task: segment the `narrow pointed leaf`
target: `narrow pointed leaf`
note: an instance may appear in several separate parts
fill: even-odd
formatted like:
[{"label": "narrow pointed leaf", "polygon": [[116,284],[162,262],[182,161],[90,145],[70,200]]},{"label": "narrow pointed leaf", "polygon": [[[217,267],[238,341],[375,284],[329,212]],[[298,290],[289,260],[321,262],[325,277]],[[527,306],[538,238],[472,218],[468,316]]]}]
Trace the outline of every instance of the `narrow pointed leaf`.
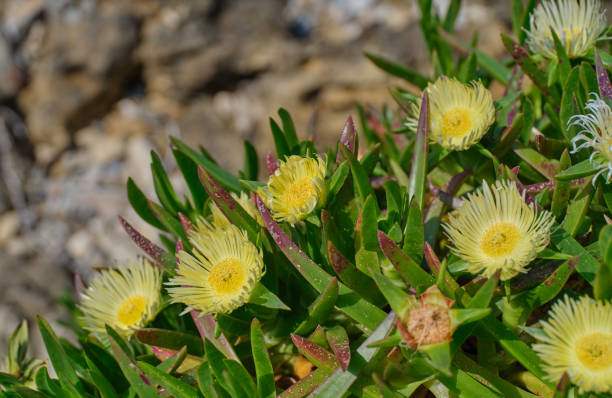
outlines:
[{"label": "narrow pointed leaf", "polygon": [[[340,137],[340,144],[344,146],[353,154],[355,150],[355,128],[353,120],[350,115],[347,119]],[[338,151],[337,157],[336,159],[336,163],[339,164],[342,158],[342,152]]]},{"label": "narrow pointed leaf", "polygon": [[378,231],[378,238],[382,251],[388,258],[404,281],[412,286],[419,292],[424,290],[435,283],[434,278],[417,264],[386,235],[382,231]]},{"label": "narrow pointed leaf", "polygon": [[120,343],[111,335],[110,344],[111,342],[111,348],[119,364],[124,375],[136,393],[141,398],[149,398],[157,396],[157,389],[145,381],[143,372],[136,364],[132,362],[128,355],[121,347]]},{"label": "narrow pointed leaf", "polygon": [[208,340],[221,352],[228,358],[239,361],[238,357],[222,332],[217,338],[215,334],[216,322],[211,314],[206,314],[202,315],[193,309],[190,314],[201,336],[202,340]]},{"label": "narrow pointed leaf", "polygon": [[152,211],[149,206],[149,201],[144,194],[131,178],[128,178],[127,187],[127,193],[128,199],[133,208],[142,219],[151,225],[163,231],[167,231],[167,228],[159,220]]},{"label": "narrow pointed leaf", "polygon": [[380,290],[383,294],[391,307],[401,318],[408,309],[410,305],[415,301],[414,296],[410,296],[400,288],[395,285],[391,280],[381,273],[375,273],[374,278]]},{"label": "narrow pointed leaf", "polygon": [[597,270],[599,267],[599,262],[579,243],[569,235],[570,234],[561,227],[555,228],[554,226],[551,235],[551,242],[561,251],[567,254],[578,256],[578,260],[576,267],[577,272],[583,276],[589,283],[593,284]]},{"label": "narrow pointed leaf", "polygon": [[317,367],[326,369],[329,371],[333,371],[339,367],[340,365],[335,356],[324,348],[314,343],[307,339],[291,333],[291,338],[294,344],[298,349],[298,351]]},{"label": "narrow pointed leaf", "polygon": [[204,353],[204,349],[202,339],[192,335],[176,331],[151,328],[144,329],[139,329],[135,331],[135,337],[140,341],[148,345],[161,347],[179,351],[183,346],[187,347],[187,352],[196,356],[202,356]]},{"label": "narrow pointed leaf", "polygon": [[127,234],[138,247],[155,260],[159,260],[160,257],[165,251],[140,233],[130,224],[122,217],[118,216],[120,222]]},{"label": "narrow pointed leaf", "polygon": [[561,181],[567,181],[585,177],[595,174],[598,171],[593,166],[591,162],[587,159],[570,167],[556,175],[556,180]]},{"label": "narrow pointed leaf", "polygon": [[245,155],[244,168],[244,178],[248,180],[257,180],[259,173],[259,163],[256,149],[251,142],[245,140],[243,143]]},{"label": "narrow pointed leaf", "polygon": [[233,360],[225,359],[223,363],[229,374],[233,380],[239,381],[239,385],[247,397],[253,397],[257,396],[257,388],[251,376],[245,368],[239,363]]},{"label": "narrow pointed leaf", "polygon": [[59,341],[55,333],[47,321],[38,315],[37,320],[39,329],[52,365],[57,374],[62,374],[73,384],[80,383],[74,368],[72,365],[70,360]]},{"label": "narrow pointed leaf", "polygon": [[280,398],[301,398],[306,396],[312,392],[316,388],[324,382],[331,374],[331,372],[324,368],[320,368],[315,370],[302,379],[297,382],[277,396]]},{"label": "narrow pointed leaf", "polygon": [[379,56],[366,52],[365,56],[377,66],[381,69],[390,74],[403,79],[417,86],[421,89],[425,89],[429,80],[416,71],[410,68],[403,66]]},{"label": "narrow pointed leaf", "polygon": [[[563,215],[567,207],[569,201],[571,182],[567,181],[556,180],[551,205],[551,212],[558,220]],[[561,172],[571,167],[571,159],[568,150],[565,148],[560,160],[560,168]]]},{"label": "narrow pointed leaf", "polygon": [[326,332],[326,336],[330,346],[337,359],[340,364],[341,368],[346,371],[349,365],[351,357],[351,353],[349,343],[349,339],[346,330],[341,326],[337,325],[328,329]]},{"label": "narrow pointed leaf", "polygon": [[612,88],[606,69],[603,64],[601,58],[597,49],[595,47],[594,51],[595,57],[595,65],[600,97],[605,99],[612,100]]},{"label": "narrow pointed leaf", "polygon": [[375,196],[368,177],[363,167],[353,154],[344,146],[340,146],[340,148],[345,157],[348,159],[357,193],[363,204],[365,202],[368,196]]},{"label": "narrow pointed leaf", "polygon": [[308,307],[307,318],[295,329],[294,333],[300,335],[308,333],[315,329],[318,325],[324,321],[337,302],[339,289],[338,286],[338,281],[334,276],[326,288],[316,300]]},{"label": "narrow pointed leaf", "polygon": [[422,214],[417,202],[412,199],[406,220],[406,224],[403,232],[404,237],[402,249],[416,264],[420,264],[423,258],[424,246],[424,230]]},{"label": "narrow pointed leaf", "polygon": [[255,286],[249,298],[249,303],[259,305],[267,308],[285,310],[292,310],[284,303],[273,293],[268,289],[259,281]]},{"label": "narrow pointed leaf", "polygon": [[251,343],[253,358],[255,365],[257,384],[257,389],[258,393],[261,398],[269,398],[275,396],[275,392],[274,372],[267,351],[261,326],[258,320],[254,319],[251,324]]},{"label": "narrow pointed leaf", "polygon": [[173,149],[172,151],[177,165],[184,177],[184,180],[191,194],[194,206],[198,210],[202,209],[208,196],[205,190],[199,181],[198,176],[198,165],[188,156],[179,150]]},{"label": "narrow pointed leaf", "polygon": [[152,383],[160,385],[169,393],[176,397],[193,398],[200,398],[201,396],[197,390],[186,383],[145,362],[139,362],[139,366],[144,372],[147,377]]},{"label": "narrow pointed leaf", "polygon": [[274,119],[270,118],[269,121],[277,154],[278,160],[284,160],[286,156],[292,155],[285,136],[280,128]]},{"label": "narrow pointed leaf", "polygon": [[278,111],[279,116],[280,116],[284,134],[288,147],[291,149],[299,145],[299,141],[293,121],[288,111],[281,107]]},{"label": "narrow pointed leaf", "polygon": [[[322,292],[330,282],[332,277],[316,264],[302,251],[297,246],[286,234],[273,219],[259,196],[253,194],[256,207],[260,213],[268,231],[273,239],[281,250],[298,271],[318,292]],[[338,309],[370,329],[374,328],[384,317],[384,312],[360,297],[354,292],[343,284],[339,283],[339,298],[337,304]]]},{"label": "narrow pointed leaf", "polygon": [[427,171],[427,153],[428,149],[427,140],[429,133],[429,102],[427,92],[425,92],[422,99],[416,137],[413,150],[414,152],[410,177],[410,184],[408,188],[409,199],[415,198],[421,210],[424,204],[425,178]]}]

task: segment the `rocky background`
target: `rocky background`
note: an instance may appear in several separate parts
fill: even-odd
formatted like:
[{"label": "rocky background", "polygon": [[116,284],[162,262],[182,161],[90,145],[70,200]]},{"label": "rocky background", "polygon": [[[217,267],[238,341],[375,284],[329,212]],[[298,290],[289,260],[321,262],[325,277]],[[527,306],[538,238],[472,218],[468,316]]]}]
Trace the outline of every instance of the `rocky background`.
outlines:
[{"label": "rocky background", "polygon": [[[364,50],[383,55],[429,73],[428,57],[418,24],[420,15],[413,0],[0,0],[0,358],[5,351],[7,338],[20,319],[42,314],[56,326],[65,314],[56,300],[72,286],[72,270],[91,278],[92,268],[130,259],[138,253],[116,221],[119,213],[152,238],[156,232],[139,220],[128,204],[124,186],[129,175],[150,196],[154,193],[149,168],[151,150],[158,151],[180,192],[183,188],[168,150],[168,136],[179,136],[189,144],[205,146],[221,164],[234,172],[242,166],[242,139],[249,139],[264,154],[272,149],[267,120],[282,106],[291,112],[301,134],[315,114],[314,127],[322,145],[335,141],[348,114],[354,114],[354,101],[380,106],[391,99],[387,89],[399,83],[380,72],[362,54]],[[502,54],[499,32],[509,30],[509,2],[468,0],[459,18],[457,40],[467,42],[477,28],[480,32],[480,48],[494,56]],[[444,11],[449,1],[436,1],[436,6]],[[34,342],[34,354],[41,352],[40,343]]]}]

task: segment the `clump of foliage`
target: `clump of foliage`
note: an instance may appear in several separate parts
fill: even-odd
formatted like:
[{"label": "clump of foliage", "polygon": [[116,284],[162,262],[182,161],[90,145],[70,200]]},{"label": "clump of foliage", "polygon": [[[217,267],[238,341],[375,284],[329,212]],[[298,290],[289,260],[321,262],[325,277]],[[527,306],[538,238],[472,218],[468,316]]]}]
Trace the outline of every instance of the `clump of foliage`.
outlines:
[{"label": "clump of foliage", "polygon": [[[397,105],[379,110],[358,108],[358,128],[349,116],[336,146],[322,152],[312,131],[301,140],[287,111],[279,109],[279,120],[269,119],[277,154],[266,156],[268,180],[260,183],[259,158],[251,143],[245,142],[245,167],[237,177],[223,170],[204,148],[192,149],[174,137],[170,144],[191,196],[179,199],[156,153],[152,153],[151,167],[157,200],[148,199],[131,179],[126,187],[129,200],[141,218],[160,230],[161,248],[120,218],[126,232],[148,257],[123,267],[105,270],[86,288],[79,285],[78,304],[72,306],[77,345],[57,337],[44,318],[37,321],[56,376],[51,378],[47,363],[26,359],[27,325],[20,326],[10,341],[6,373],[0,373],[0,397],[264,397],[567,397],[610,397],[612,392],[612,248],[612,112],[612,92],[607,71],[612,64],[605,40],[609,31],[598,1],[512,2],[514,37],[501,36],[509,55],[498,61],[476,49],[477,36],[467,45],[455,41],[451,33],[462,1],[453,0],[445,16],[433,15],[431,1],[419,0],[422,27],[436,76],[426,76],[376,55],[366,54],[378,67],[422,90],[420,95],[399,87],[390,91]],[[504,96],[494,101],[489,89],[494,85],[503,88]]]}]

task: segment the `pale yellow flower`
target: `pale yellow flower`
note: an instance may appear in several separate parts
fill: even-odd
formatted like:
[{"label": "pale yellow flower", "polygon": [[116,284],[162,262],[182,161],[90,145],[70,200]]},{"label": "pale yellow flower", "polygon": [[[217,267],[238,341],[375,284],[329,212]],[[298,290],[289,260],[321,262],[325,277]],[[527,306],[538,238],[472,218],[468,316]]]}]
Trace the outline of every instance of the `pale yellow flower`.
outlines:
[{"label": "pale yellow flower", "polygon": [[117,269],[103,270],[82,294],[80,307],[83,312],[83,319],[86,329],[102,336],[106,333],[105,327],[106,323],[123,336],[128,337],[137,329],[142,327],[156,316],[161,301],[161,271],[144,260],[133,263],[129,263],[127,268],[119,264]]},{"label": "pale yellow flower", "polygon": [[537,212],[534,204],[527,205],[523,196],[519,193],[515,183],[506,181],[497,183],[490,188],[483,180],[482,189],[467,196],[463,204],[455,213],[450,215],[450,220],[443,226],[451,243],[452,252],[468,262],[468,270],[473,273],[483,272],[484,276],[489,277],[499,270],[501,271],[500,278],[506,280],[525,270],[527,266],[549,242],[550,232],[554,219],[548,211]]},{"label": "pale yellow flower", "polygon": [[612,303],[596,301],[586,296],[576,300],[565,296],[563,300],[559,301],[552,306],[549,320],[542,322],[544,335],[537,338],[543,342],[532,347],[544,362],[543,370],[547,372],[547,379],[553,382],[558,382],[564,373],[567,373],[571,382],[579,387],[581,392],[608,393],[612,392]]},{"label": "pale yellow flower", "polygon": [[[261,227],[265,226],[262,219],[253,202],[247,193],[241,191],[239,196],[233,192],[231,192],[232,198],[241,206],[243,210],[253,218]],[[218,207],[213,201],[210,204],[211,213],[213,218],[213,224],[220,227],[224,227],[230,225],[229,221],[225,215]]]},{"label": "pale yellow flower", "polygon": [[[429,138],[431,142],[438,143],[447,149],[464,150],[476,143],[485,135],[495,119],[495,110],[491,93],[484,87],[480,81],[464,84],[453,78],[440,77],[436,82],[428,85],[427,89],[429,101],[429,115],[430,127]],[[412,106],[412,114],[408,117],[407,125],[416,129],[420,112],[420,99],[418,105]]]},{"label": "pale yellow flower", "polygon": [[532,52],[554,60],[557,56],[551,30],[556,33],[567,54],[570,58],[584,56],[594,45],[596,40],[605,29],[607,25],[604,11],[599,0],[583,0],[579,2],[575,0],[544,0],[536,7],[530,17],[530,28],[527,34],[527,44]]},{"label": "pale yellow flower", "polygon": [[325,176],[326,172],[326,163],[321,157],[315,158],[302,157],[293,155],[288,157],[285,161],[280,161],[279,167],[269,179],[267,186],[260,188],[258,193],[277,221],[285,221],[293,224],[305,218],[311,213],[325,200],[326,194]]},{"label": "pale yellow flower", "polygon": [[189,240],[193,247],[192,254],[182,250],[178,255],[179,262],[176,276],[166,284],[173,286],[167,289],[173,302],[180,302],[187,306],[186,312],[193,309],[206,313],[228,313],[241,306],[248,301],[254,286],[261,279],[264,269],[262,253],[248,239],[245,232],[231,224],[220,226],[212,225],[203,219],[199,219],[196,225],[189,233]]}]

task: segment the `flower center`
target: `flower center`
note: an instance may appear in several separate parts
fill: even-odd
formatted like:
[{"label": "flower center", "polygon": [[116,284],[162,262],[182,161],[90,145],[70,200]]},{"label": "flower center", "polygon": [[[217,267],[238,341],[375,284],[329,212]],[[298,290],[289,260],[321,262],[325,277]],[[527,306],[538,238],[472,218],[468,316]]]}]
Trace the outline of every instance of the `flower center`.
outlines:
[{"label": "flower center", "polygon": [[460,138],[470,131],[472,126],[472,119],[469,111],[467,108],[460,106],[456,106],[445,112],[442,118],[442,132],[444,136],[449,137]]},{"label": "flower center", "polygon": [[291,184],[287,189],[285,193],[285,199],[288,205],[292,207],[300,208],[304,206],[313,195],[316,195],[316,191],[312,183],[312,179],[309,177],[302,177]]},{"label": "flower center", "polygon": [[244,270],[239,260],[230,257],[223,260],[213,266],[208,277],[208,283],[215,292],[221,294],[229,294],[236,293],[244,284],[246,278]]},{"label": "flower center", "polygon": [[146,301],[144,297],[140,294],[135,294],[123,300],[119,305],[117,309],[117,321],[121,324],[128,326],[132,326],[140,322],[145,311],[146,307]]},{"label": "flower center", "polygon": [[426,304],[410,310],[406,324],[406,328],[408,332],[416,342],[417,346],[428,345],[450,340],[451,331],[450,330],[450,319],[446,309],[437,305]]},{"label": "flower center", "polygon": [[599,371],[608,368],[612,365],[612,334],[599,332],[594,332],[581,337],[575,341],[575,352],[580,362],[587,368],[592,371]]},{"label": "flower center", "polygon": [[513,223],[505,222],[497,222],[486,229],[482,236],[481,243],[481,248],[485,254],[491,257],[499,257],[508,255],[514,250],[521,236],[520,232]]}]

